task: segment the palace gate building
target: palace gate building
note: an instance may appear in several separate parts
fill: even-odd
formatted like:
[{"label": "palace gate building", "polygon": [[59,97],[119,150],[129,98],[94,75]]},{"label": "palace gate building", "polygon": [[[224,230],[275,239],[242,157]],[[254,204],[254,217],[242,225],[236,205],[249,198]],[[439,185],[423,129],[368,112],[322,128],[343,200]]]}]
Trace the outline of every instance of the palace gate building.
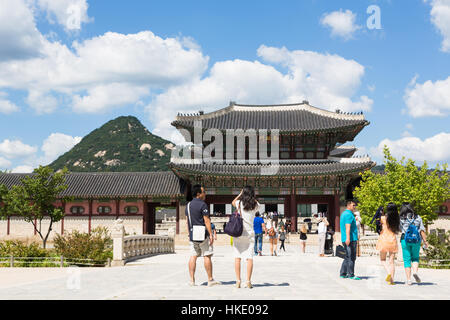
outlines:
[{"label": "palace gate building", "polygon": [[[262,206],[261,211],[275,212],[292,221],[292,230],[296,232],[298,218],[310,216],[315,213],[326,213],[332,227],[337,229],[341,201],[353,198],[352,193],[360,178],[359,173],[376,165],[369,157],[352,157],[357,148],[341,145],[353,140],[362,129],[369,124],[362,113],[354,114],[328,111],[311,106],[305,101],[297,104],[269,105],[242,105],[231,102],[228,107],[206,114],[201,111],[197,114],[178,115],[172,125],[188,134],[188,142],[195,143],[195,125],[203,131],[214,129],[223,134],[223,159],[227,159],[227,155],[235,155],[234,161],[215,162],[210,158],[187,161],[186,157],[172,158],[170,165],[171,170],[186,183],[188,191],[193,184],[200,183],[207,189],[206,201],[210,206],[210,211],[214,214],[228,214],[232,212],[231,202],[245,184],[254,187],[259,201]],[[270,174],[262,174],[269,164],[259,157],[258,142],[267,141],[269,151],[274,143],[273,138],[279,144],[278,169]],[[236,136],[243,135],[246,143],[235,143],[231,145],[225,143],[227,132],[235,132]],[[257,134],[253,141],[244,135],[253,129]],[[208,147],[211,140],[201,142],[204,148]],[[279,130],[277,136],[270,135],[275,129]],[[250,157],[251,152],[256,152],[257,159]],[[240,162],[238,156],[239,152],[242,153]],[[213,151],[212,156],[217,156]]]}]

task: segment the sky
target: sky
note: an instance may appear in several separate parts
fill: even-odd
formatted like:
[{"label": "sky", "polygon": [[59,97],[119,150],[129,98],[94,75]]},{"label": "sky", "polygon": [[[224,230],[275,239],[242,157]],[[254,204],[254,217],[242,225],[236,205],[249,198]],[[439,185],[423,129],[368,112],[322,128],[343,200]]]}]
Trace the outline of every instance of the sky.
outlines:
[{"label": "sky", "polygon": [[432,167],[450,161],[450,132],[448,127],[450,110],[450,0],[386,0],[220,1],[162,1],[134,0],[126,1],[88,0],[0,0],[0,169],[12,172],[30,172],[39,165],[47,165],[69,150],[85,136],[108,121],[120,116],[135,115],[151,132],[178,144],[183,140],[171,123],[179,112],[213,111],[226,107],[231,100],[241,104],[272,104],[295,103],[307,100],[311,105],[331,111],[362,112],[370,123],[352,142],[346,144],[358,147],[357,155],[368,155],[380,165],[383,161],[382,148],[387,145],[394,156],[410,158],[420,165],[425,161]]}]

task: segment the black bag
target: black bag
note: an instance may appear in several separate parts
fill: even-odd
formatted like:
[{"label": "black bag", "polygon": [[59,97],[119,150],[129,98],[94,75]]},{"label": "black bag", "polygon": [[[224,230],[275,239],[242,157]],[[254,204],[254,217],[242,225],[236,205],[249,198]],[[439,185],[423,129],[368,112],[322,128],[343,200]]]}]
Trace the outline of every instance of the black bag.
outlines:
[{"label": "black bag", "polygon": [[342,245],[338,245],[336,248],[336,253],[335,255],[340,258],[345,259],[346,255],[346,251],[344,247]]},{"label": "black bag", "polygon": [[239,237],[242,235],[243,229],[243,220],[241,216],[240,212],[235,212],[230,216],[229,220],[226,224],[224,231],[227,234],[233,237]]}]

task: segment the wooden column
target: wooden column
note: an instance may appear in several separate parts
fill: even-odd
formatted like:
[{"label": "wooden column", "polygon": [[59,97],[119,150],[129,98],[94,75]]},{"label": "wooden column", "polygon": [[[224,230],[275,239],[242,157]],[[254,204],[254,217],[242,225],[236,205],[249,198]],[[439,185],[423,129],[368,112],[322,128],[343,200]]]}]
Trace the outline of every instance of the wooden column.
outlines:
[{"label": "wooden column", "polygon": [[10,235],[10,218],[8,215],[7,222],[7,235]]},{"label": "wooden column", "polygon": [[340,197],[339,192],[336,191],[336,192],[334,196],[334,204],[335,222],[335,232],[340,232],[340,207],[339,203],[340,203],[339,199]]},{"label": "wooden column", "polygon": [[89,207],[88,211],[89,215],[88,222],[88,232],[90,235],[91,231],[91,224],[92,208],[92,204],[93,200],[91,199],[89,199]]},{"label": "wooden column", "polygon": [[149,210],[148,209],[148,203],[146,199],[143,204],[143,234],[147,234],[147,230],[148,214]]},{"label": "wooden column", "polygon": [[296,202],[296,198],[295,194],[291,194],[290,197],[290,208],[291,224],[291,229],[293,232],[297,232],[297,217]]},{"label": "wooden column", "polygon": [[176,234],[179,234],[180,230],[179,222],[180,218],[179,201],[178,199],[176,202]]},{"label": "wooden column", "polygon": [[[64,215],[61,220],[61,235],[65,234],[64,233]],[[62,201],[62,209],[65,216],[66,213],[66,202],[64,201]]]},{"label": "wooden column", "polygon": [[120,211],[120,199],[116,199],[116,219],[120,218],[119,217]]}]

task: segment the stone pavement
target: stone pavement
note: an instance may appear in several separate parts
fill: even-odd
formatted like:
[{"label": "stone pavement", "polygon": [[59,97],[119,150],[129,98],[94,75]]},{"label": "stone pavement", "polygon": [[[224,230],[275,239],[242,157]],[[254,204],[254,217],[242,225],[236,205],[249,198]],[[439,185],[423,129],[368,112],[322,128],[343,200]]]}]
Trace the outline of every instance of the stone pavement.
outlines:
[{"label": "stone pavement", "polygon": [[[105,299],[157,299],[180,300],[221,299],[238,300],[281,299],[285,300],[352,299],[450,299],[450,270],[419,269],[419,273],[422,279],[422,284],[405,285],[405,276],[403,267],[397,266],[396,285],[390,286],[384,282],[385,273],[377,257],[358,257],[356,264],[356,274],[363,279],[359,281],[339,278],[339,271],[342,260],[336,257],[328,257],[320,258],[316,253],[317,247],[308,246],[306,255],[301,254],[299,247],[293,244],[286,244],[287,252],[274,256],[255,257],[252,282],[255,288],[235,288],[234,263],[231,245],[216,246],[213,264],[215,278],[223,283],[221,286],[206,287],[207,278],[203,265],[203,258],[197,259],[197,286],[193,287],[188,286],[188,271],[187,266],[189,251],[187,246],[176,246],[176,254],[157,255],[132,262],[123,267],[97,268],[0,268],[0,299],[86,299],[90,300]],[[242,278],[245,281],[246,271],[243,267]],[[269,246],[265,244],[264,253],[268,253]]]}]

